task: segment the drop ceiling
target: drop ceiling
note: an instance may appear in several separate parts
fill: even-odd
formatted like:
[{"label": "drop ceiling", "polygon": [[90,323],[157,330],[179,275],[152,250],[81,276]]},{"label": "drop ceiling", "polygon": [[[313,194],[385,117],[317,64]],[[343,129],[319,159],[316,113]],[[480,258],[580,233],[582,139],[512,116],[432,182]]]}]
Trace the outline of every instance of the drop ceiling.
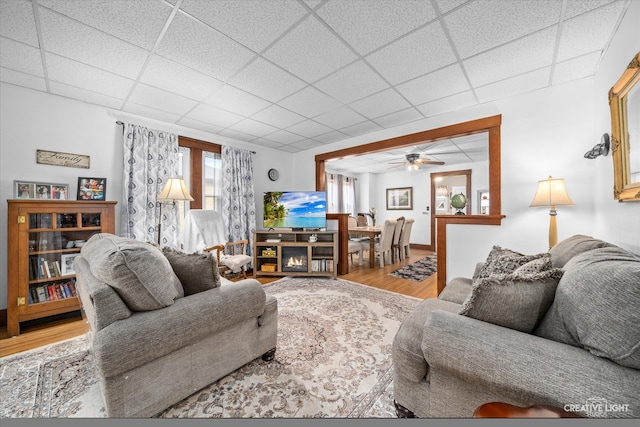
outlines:
[{"label": "drop ceiling", "polygon": [[[0,81],[239,140],[292,153],[324,145],[439,114],[590,76],[594,74],[631,0],[556,0],[518,1],[496,0],[228,0],[0,0]],[[402,160],[408,150],[384,153],[386,162]],[[441,148],[449,153],[456,148],[443,143]],[[423,154],[425,147],[418,146],[409,148]],[[466,156],[476,156],[472,149]]]}]

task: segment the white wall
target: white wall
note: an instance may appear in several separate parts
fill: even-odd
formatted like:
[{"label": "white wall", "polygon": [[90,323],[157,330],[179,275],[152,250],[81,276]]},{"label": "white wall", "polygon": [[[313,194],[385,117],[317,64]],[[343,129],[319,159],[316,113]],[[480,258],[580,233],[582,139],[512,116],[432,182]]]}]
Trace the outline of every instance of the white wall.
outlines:
[{"label": "white wall", "polygon": [[[247,143],[243,143],[182,127],[117,112],[101,107],[45,93],[0,83],[0,188],[0,222],[3,231],[0,235],[0,309],[6,308],[7,282],[7,205],[5,201],[13,198],[13,180],[24,180],[63,183],[70,184],[70,198],[75,198],[78,176],[107,177],[107,199],[119,202],[116,208],[116,231],[119,231],[121,199],[123,151],[122,144],[122,127],[116,124],[116,120],[144,125],[150,128],[166,130],[185,136],[221,144],[228,144],[253,150],[257,152],[254,156],[255,189],[258,202],[257,222],[260,227],[262,219],[262,192],[278,187],[290,187],[294,181],[291,154]],[[36,164],[36,149],[90,155],[90,169],[83,169]],[[280,170],[280,178],[275,184],[267,179],[267,172],[272,166]]]}]

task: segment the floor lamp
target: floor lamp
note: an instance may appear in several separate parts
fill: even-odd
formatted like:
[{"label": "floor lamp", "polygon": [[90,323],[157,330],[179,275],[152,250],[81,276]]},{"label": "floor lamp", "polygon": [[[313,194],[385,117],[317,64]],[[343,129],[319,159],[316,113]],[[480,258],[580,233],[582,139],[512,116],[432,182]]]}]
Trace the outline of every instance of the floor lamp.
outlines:
[{"label": "floor lamp", "polygon": [[567,193],[564,184],[564,179],[560,178],[552,178],[550,175],[548,179],[538,181],[538,187],[535,195],[530,207],[550,207],[549,216],[550,214],[549,233],[549,249],[557,244],[557,230],[556,217],[557,215],[556,206],[568,205],[575,205]]},{"label": "floor lamp", "polygon": [[158,245],[162,244],[161,243],[162,208],[164,203],[175,205],[175,201],[191,201],[195,200],[191,196],[182,178],[169,178],[163,190],[157,197],[157,201],[160,202],[160,212],[158,224]]}]

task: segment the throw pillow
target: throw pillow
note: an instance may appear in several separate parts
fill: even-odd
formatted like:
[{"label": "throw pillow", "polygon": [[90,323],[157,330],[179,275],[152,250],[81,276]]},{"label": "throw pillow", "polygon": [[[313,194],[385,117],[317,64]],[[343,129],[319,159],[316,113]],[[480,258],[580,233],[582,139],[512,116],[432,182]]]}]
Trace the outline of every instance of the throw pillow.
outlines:
[{"label": "throw pillow", "polygon": [[148,311],[162,308],[173,304],[174,300],[179,297],[182,287],[169,262],[159,249],[149,244],[131,239],[110,235],[98,234],[91,237],[82,248],[82,254],[89,262],[91,270],[94,276],[113,288],[132,311]]},{"label": "throw pillow", "polygon": [[562,270],[549,268],[551,264],[548,255],[543,259],[536,259],[521,267],[512,273],[506,274],[493,274],[488,277],[479,279],[473,284],[471,292],[462,305],[459,314],[501,326],[529,333],[534,329],[552,304],[557,286],[562,274]]},{"label": "throw pillow", "polygon": [[552,257],[552,262],[554,267],[561,268],[571,259],[575,256],[590,250],[603,247],[616,247],[612,244],[589,236],[578,234],[561,241],[549,250]]},{"label": "throw pillow", "polygon": [[495,245],[491,250],[486,260],[480,269],[480,271],[475,275],[474,280],[485,278],[497,274],[507,274],[512,272],[521,266],[529,262],[542,257],[546,255],[546,253],[542,253],[534,255],[527,255],[508,249],[500,248],[502,247]]},{"label": "throw pillow", "polygon": [[162,251],[168,260],[177,276],[182,284],[185,296],[195,294],[206,290],[215,288],[221,285],[217,262],[216,258],[210,253],[198,253],[188,254],[165,246]]},{"label": "throw pillow", "polygon": [[575,256],[564,267],[564,274],[557,288],[555,300],[535,332],[539,336],[582,348],[597,356],[607,358],[620,365],[640,370],[640,279],[640,256],[631,253],[615,246],[610,246],[591,250]]}]

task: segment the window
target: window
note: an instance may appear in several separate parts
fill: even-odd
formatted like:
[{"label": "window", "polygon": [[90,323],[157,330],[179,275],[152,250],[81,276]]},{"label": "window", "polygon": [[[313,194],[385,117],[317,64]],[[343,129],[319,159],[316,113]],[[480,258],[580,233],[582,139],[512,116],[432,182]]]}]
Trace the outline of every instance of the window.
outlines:
[{"label": "window", "polygon": [[180,136],[179,141],[181,161],[180,163],[182,176],[185,181],[194,200],[190,205],[184,207],[185,211],[190,208],[197,209],[208,209],[219,210],[221,207],[221,189],[222,185],[221,170],[221,146],[219,145],[186,137]]},{"label": "window", "polygon": [[348,213],[354,216],[356,215],[355,208],[355,178],[345,176],[336,174],[327,174],[326,190],[327,194],[327,202],[328,212],[333,213]]}]

